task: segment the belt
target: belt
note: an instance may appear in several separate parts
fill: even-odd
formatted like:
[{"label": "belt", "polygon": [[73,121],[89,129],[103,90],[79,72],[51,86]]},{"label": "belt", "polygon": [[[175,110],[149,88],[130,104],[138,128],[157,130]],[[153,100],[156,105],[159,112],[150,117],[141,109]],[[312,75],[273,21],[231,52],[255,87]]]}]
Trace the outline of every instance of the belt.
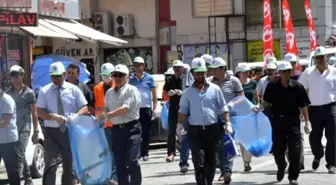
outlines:
[{"label": "belt", "polygon": [[137,120],[132,120],[134,121],[126,122],[127,123],[114,124],[112,128],[122,128],[127,127],[125,128],[130,127],[140,122]]},{"label": "belt", "polygon": [[215,124],[205,125],[189,125],[189,127],[199,129],[206,130],[215,126],[219,126],[218,125],[216,122]]}]

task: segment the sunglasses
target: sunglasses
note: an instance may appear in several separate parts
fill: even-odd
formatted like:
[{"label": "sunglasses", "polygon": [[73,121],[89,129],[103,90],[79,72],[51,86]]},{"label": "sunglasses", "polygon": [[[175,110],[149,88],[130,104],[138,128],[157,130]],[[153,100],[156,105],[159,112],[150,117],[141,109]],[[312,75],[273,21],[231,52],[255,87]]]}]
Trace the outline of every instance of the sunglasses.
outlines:
[{"label": "sunglasses", "polygon": [[127,76],[126,75],[122,73],[115,73],[111,75],[114,77],[118,77],[119,78]]}]

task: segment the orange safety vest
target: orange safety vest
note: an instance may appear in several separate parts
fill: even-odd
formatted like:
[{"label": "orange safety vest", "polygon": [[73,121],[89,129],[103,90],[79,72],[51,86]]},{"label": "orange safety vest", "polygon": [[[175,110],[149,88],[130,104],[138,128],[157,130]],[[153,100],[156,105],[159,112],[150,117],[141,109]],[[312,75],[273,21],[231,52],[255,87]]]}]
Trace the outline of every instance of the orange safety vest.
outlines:
[{"label": "orange safety vest", "polygon": [[[104,84],[105,83],[101,82],[100,83],[94,86],[95,105],[95,114],[96,116],[102,113],[103,113],[104,109]],[[105,123],[105,128],[114,126],[113,125],[113,123],[109,121]],[[112,83],[112,87],[114,87],[114,83]]]}]

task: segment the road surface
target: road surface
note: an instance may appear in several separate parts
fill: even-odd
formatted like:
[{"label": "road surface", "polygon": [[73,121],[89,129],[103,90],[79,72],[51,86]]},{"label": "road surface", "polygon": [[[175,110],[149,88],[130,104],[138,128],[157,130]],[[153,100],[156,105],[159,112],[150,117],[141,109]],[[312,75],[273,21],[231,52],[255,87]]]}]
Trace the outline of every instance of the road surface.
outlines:
[{"label": "road surface", "polygon": [[[179,172],[178,161],[170,163],[166,163],[165,159],[166,155],[166,149],[159,149],[150,151],[150,160],[146,162],[141,161],[141,165],[143,177],[143,185],[190,185],[195,184],[194,176],[194,172],[192,168],[192,162],[190,161],[191,168],[187,174],[183,175]],[[269,155],[259,158],[253,158],[252,165],[253,170],[249,173],[243,172],[243,163],[241,157],[236,158],[234,162],[234,169],[232,185],[259,185],[288,184],[287,175],[281,183],[276,183],[276,166],[274,162],[273,156]],[[326,185],[336,185],[336,175],[331,175],[327,173],[327,169],[325,167],[325,162],[322,158],[320,168],[316,171],[311,171],[311,163],[313,159],[313,155],[311,153],[308,142],[308,138],[306,136],[305,149],[306,154],[305,157],[305,165],[306,169],[301,173],[298,182],[303,185],[315,185],[319,184]],[[0,185],[5,184],[6,174],[0,174]],[[217,181],[216,181],[220,173],[218,169],[215,178],[214,185],[223,184]],[[61,170],[58,170],[57,179],[57,185],[60,185]],[[42,185],[41,179],[34,179],[34,185]]]}]

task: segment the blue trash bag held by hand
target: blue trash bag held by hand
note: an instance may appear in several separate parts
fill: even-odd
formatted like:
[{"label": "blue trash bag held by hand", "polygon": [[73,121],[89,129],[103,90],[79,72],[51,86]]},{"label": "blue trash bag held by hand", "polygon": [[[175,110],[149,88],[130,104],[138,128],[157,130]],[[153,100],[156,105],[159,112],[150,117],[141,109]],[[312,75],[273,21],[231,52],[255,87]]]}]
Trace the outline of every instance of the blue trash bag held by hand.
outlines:
[{"label": "blue trash bag held by hand", "polygon": [[272,144],[272,131],[269,119],[262,112],[258,112],[243,116],[239,116],[231,117],[232,126],[235,132],[235,139],[243,145],[243,147],[255,157],[260,157],[268,154],[271,148]]},{"label": "blue trash bag held by hand", "polygon": [[110,177],[112,169],[111,165],[112,163],[111,154],[107,142],[103,128],[100,128],[100,125],[96,124],[93,117],[87,116],[81,115],[83,116],[78,116],[71,120],[71,122],[67,125],[71,148],[73,160],[73,167],[76,174],[82,185],[88,185],[105,184]]},{"label": "blue trash bag held by hand", "polygon": [[160,116],[161,121],[162,125],[162,128],[166,130],[168,129],[168,123],[169,107],[169,101],[168,101],[163,104]]},{"label": "blue trash bag held by hand", "polygon": [[244,96],[238,96],[229,102],[228,105],[230,105],[230,116],[241,116],[251,114],[253,113],[252,109],[255,105],[251,102]]},{"label": "blue trash bag held by hand", "polygon": [[224,157],[228,160],[232,160],[239,155],[239,152],[236,144],[235,143],[235,142],[230,134],[225,134],[223,139],[224,147],[223,153]]}]

